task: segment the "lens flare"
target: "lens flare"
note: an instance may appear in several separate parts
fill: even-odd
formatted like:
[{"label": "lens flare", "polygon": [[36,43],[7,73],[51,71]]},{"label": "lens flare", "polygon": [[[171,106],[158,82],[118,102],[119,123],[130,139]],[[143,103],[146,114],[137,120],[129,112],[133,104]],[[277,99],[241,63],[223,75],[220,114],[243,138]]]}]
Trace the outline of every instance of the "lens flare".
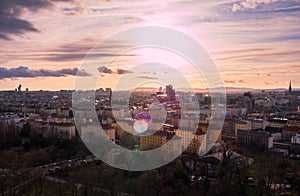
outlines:
[{"label": "lens flare", "polygon": [[134,125],[133,125],[135,130],[138,134],[142,134],[146,132],[150,126],[151,124],[151,116],[146,112],[142,112],[140,113],[139,113],[135,116],[134,121],[135,119]]}]

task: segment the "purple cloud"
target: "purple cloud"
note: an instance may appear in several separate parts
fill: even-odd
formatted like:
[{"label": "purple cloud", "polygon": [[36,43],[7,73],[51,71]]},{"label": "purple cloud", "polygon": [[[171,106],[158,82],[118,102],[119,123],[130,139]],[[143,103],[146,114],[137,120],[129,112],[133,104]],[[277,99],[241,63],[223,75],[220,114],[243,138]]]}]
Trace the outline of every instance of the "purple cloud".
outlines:
[{"label": "purple cloud", "polygon": [[26,78],[45,77],[63,77],[68,75],[75,76],[75,75],[82,76],[89,76],[89,74],[83,70],[78,70],[77,68],[69,69],[51,70],[42,69],[36,70],[29,69],[29,68],[24,66],[20,66],[16,68],[12,68],[8,69],[3,67],[0,67],[0,79],[10,78],[14,78],[21,77]]}]

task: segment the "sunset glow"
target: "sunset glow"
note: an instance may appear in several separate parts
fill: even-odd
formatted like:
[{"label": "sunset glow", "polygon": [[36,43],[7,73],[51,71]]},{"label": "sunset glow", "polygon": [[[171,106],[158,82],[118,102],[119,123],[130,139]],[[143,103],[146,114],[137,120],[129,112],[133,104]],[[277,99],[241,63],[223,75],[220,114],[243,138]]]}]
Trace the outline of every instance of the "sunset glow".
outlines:
[{"label": "sunset glow", "polygon": [[[287,88],[291,79],[294,88],[300,88],[300,59],[299,55],[300,29],[300,4],[298,0],[287,1],[283,0],[222,0],[200,1],[195,0],[135,1],[114,0],[110,1],[77,0],[61,1],[47,1],[37,0],[34,5],[28,1],[19,5],[4,1],[0,3],[0,90],[14,90],[19,84],[31,90],[50,89],[48,90],[73,89],[76,73],[90,50],[104,39],[115,33],[129,28],[153,25],[168,27],[187,34],[199,42],[209,53],[219,69],[226,87],[269,88]],[[107,78],[106,83],[99,86],[113,86],[121,75],[131,74],[140,77],[156,78],[153,72],[163,74],[160,70],[142,74],[131,70],[134,66],[148,62],[156,62],[169,64],[180,72],[184,72],[195,88],[206,88],[205,80],[197,75],[193,75],[194,71],[191,66],[187,69],[187,62],[181,57],[167,51],[150,49],[128,51],[113,62],[114,72],[108,73],[98,72]],[[103,48],[105,55],[99,58],[99,67],[106,66],[101,64],[101,58],[115,56],[114,49],[127,44],[122,40],[116,40],[116,44],[108,48]]]}]

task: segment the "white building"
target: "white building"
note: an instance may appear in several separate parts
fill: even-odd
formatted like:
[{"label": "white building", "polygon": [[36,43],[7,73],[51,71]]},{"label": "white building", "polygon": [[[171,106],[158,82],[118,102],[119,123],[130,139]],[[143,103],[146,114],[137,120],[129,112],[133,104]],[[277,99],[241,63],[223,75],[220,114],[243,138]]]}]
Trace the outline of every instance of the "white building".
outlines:
[{"label": "white building", "polygon": [[39,127],[39,133],[43,135],[43,137],[48,137],[62,139],[71,139],[75,137],[76,129],[74,124],[72,123],[66,123],[48,122],[42,122]]},{"label": "white building", "polygon": [[83,141],[89,142],[92,136],[93,138],[96,135],[104,136],[108,139],[112,141],[113,143],[115,142],[115,138],[116,134],[115,133],[115,129],[104,129],[105,134],[101,134],[103,133],[103,129],[96,124],[88,124],[84,126],[81,126],[80,131],[81,129],[81,137]]},{"label": "white building", "polygon": [[279,131],[279,133],[275,133],[271,134],[273,138],[273,141],[278,141],[282,139],[282,135]]},{"label": "white building", "polygon": [[300,144],[300,134],[296,134],[296,136],[292,136],[291,139],[291,143],[298,144]]},{"label": "white building", "polygon": [[[182,146],[185,150],[189,145],[194,145],[194,146],[199,148],[203,140],[205,135],[203,134],[197,134],[192,131],[186,130],[175,130],[176,135],[182,139]],[[193,139],[196,143],[192,143]],[[198,148],[197,150],[199,150]]]}]

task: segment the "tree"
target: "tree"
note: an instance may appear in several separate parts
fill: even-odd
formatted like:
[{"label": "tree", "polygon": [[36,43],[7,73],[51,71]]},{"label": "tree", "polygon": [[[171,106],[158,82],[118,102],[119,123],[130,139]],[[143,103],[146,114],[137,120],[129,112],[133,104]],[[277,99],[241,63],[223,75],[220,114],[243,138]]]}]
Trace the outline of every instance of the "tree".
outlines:
[{"label": "tree", "polygon": [[30,123],[28,122],[24,124],[20,132],[20,137],[27,138],[29,138],[31,129]]},{"label": "tree", "polygon": [[124,174],[121,170],[113,168],[104,164],[103,164],[98,168],[101,168],[100,171],[99,175],[100,179],[100,184],[107,189],[109,189],[112,196],[116,191],[117,185],[120,185],[122,181],[123,183],[124,178]]},{"label": "tree", "polygon": [[227,175],[225,174],[229,174],[230,178],[231,179],[233,172],[233,162],[231,160],[232,152],[231,152],[224,150],[223,154],[223,158],[220,164],[219,175],[221,178],[222,179]]},{"label": "tree", "polygon": [[158,171],[156,170],[151,170],[146,173],[148,180],[147,179],[148,183],[146,181],[146,183],[151,190],[152,188],[155,192],[157,196],[159,192],[162,188],[162,185],[160,176]]},{"label": "tree", "polygon": [[157,195],[162,196],[170,196],[177,195],[175,191],[172,187],[168,186],[164,188],[159,192],[159,194]]},{"label": "tree", "polygon": [[13,141],[16,137],[15,138],[16,129],[16,125],[14,120],[13,119],[9,121],[7,128],[7,136],[6,136],[8,141]]},{"label": "tree", "polygon": [[0,188],[2,196],[4,196],[4,193],[6,189],[6,184],[7,180],[5,175],[4,172],[4,168],[0,169],[3,171],[1,171],[0,180]]},{"label": "tree", "polygon": [[5,120],[0,120],[0,141],[6,141],[6,125]]},{"label": "tree", "polygon": [[42,194],[43,192],[43,176],[40,176],[38,180],[39,182],[39,187],[40,189],[39,193]]},{"label": "tree", "polygon": [[204,178],[203,184],[203,188],[206,193],[209,189],[210,187],[210,181],[208,177]]}]

